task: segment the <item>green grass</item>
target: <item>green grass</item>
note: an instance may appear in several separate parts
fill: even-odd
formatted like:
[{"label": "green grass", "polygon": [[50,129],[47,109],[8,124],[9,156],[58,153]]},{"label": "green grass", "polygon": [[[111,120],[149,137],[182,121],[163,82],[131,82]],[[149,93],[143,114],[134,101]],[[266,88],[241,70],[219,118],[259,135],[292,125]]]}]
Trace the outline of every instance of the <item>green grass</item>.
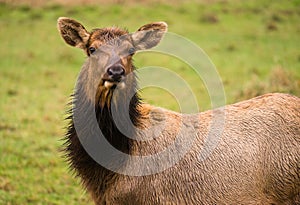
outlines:
[{"label": "green grass", "polygon": [[[91,204],[87,195],[82,190],[78,180],[73,178],[59,150],[62,142],[66,104],[74,86],[80,68],[85,59],[83,51],[65,45],[56,29],[56,21],[59,16],[68,16],[79,20],[89,29],[114,25],[126,27],[131,31],[146,23],[154,21],[166,21],[169,25],[169,31],[183,36],[193,41],[206,52],[216,66],[224,85],[227,103],[231,103],[265,93],[278,91],[291,93],[300,96],[300,23],[300,1],[288,1],[252,0],[245,3],[232,1],[209,4],[186,3],[177,5],[164,4],[146,5],[129,5],[125,9],[123,5],[79,6],[64,7],[57,5],[50,5],[39,7],[0,5],[1,48],[0,53],[0,157],[0,204]],[[136,54],[135,61],[138,67],[155,65],[169,68],[183,77],[192,87],[202,111],[210,108],[210,100],[204,84],[187,65],[177,59],[152,53]],[[147,102],[178,111],[178,105],[172,95],[158,89],[145,89],[141,95]]]}]

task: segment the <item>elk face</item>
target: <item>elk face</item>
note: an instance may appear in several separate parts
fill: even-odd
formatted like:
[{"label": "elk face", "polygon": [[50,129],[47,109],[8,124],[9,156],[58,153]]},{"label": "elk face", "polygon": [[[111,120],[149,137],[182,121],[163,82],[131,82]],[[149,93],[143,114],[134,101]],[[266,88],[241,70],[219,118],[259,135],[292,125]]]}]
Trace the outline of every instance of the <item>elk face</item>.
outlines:
[{"label": "elk face", "polygon": [[64,17],[58,18],[58,29],[65,42],[69,45],[83,49],[86,53],[94,67],[99,68],[100,86],[101,86],[107,89],[114,89],[118,84],[121,88],[125,86],[125,79],[128,74],[133,71],[134,67],[132,63],[132,57],[138,50],[149,49],[157,45],[167,30],[167,24],[163,22],[156,22],[144,25],[135,32],[130,34],[125,30],[114,27],[110,28],[95,29],[91,32],[89,32],[78,22],[72,19]]}]

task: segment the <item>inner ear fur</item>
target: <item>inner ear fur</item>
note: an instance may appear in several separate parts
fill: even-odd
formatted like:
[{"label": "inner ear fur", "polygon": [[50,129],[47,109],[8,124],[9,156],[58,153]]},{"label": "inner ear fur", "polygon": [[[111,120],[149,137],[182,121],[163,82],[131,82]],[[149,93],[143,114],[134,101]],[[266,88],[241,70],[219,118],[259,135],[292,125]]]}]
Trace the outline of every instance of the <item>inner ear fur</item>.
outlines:
[{"label": "inner ear fur", "polygon": [[65,41],[68,44],[72,46],[80,48],[85,50],[90,36],[90,33],[88,32],[87,31],[82,24],[73,19],[65,17],[60,17],[59,19],[58,17],[57,26],[59,31],[62,37]]}]

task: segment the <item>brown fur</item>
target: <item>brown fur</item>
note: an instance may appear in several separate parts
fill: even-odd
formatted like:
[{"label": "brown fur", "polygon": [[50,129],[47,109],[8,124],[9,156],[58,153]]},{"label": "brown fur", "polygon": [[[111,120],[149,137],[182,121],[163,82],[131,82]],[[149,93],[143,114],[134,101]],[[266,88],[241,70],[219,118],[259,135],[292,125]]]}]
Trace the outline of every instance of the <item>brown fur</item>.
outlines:
[{"label": "brown fur", "polygon": [[[105,89],[101,83],[96,85],[97,93],[96,102],[92,102],[93,96],[89,93],[91,88],[87,83],[90,77],[89,72],[96,68],[90,67],[86,62],[81,72],[86,76],[79,80],[79,88],[83,90],[82,103],[79,108],[84,110],[87,105],[94,104],[100,128],[109,142],[119,150],[132,155],[144,156],[156,153],[163,150],[174,142],[183,129],[185,133],[181,139],[183,144],[188,143],[192,136],[196,137],[189,152],[174,166],[156,174],[144,176],[131,176],[123,175],[110,171],[98,164],[86,153],[79,140],[70,115],[70,125],[66,138],[65,152],[71,166],[82,180],[83,184],[91,194],[95,204],[129,205],[184,204],[300,204],[300,99],[294,96],[276,93],[268,94],[258,97],[221,108],[196,114],[186,115],[141,103],[136,94],[130,102],[130,117],[134,124],[143,131],[132,131],[136,139],[150,139],[145,141],[132,140],[124,136],[116,127],[110,115],[110,103],[112,90]],[[102,29],[89,33],[78,22],[66,18],[60,18],[58,22],[60,32],[67,43],[82,48],[89,56],[88,47],[92,45],[96,47],[104,44],[110,40],[128,32],[116,28]],[[202,161],[198,159],[199,154],[204,147],[205,140],[212,125],[213,116],[225,113],[225,124],[219,143],[216,148],[206,160]],[[136,82],[134,77],[126,80],[126,87],[123,92],[119,94],[117,100],[118,106],[123,107],[122,102],[126,101],[127,93],[130,89],[136,90]],[[159,23],[144,25],[140,30],[161,30],[166,31],[166,25]],[[153,44],[139,44],[147,39],[145,35],[138,33],[134,33],[133,38],[137,37],[143,40],[135,41],[140,49],[157,44],[159,40]],[[151,139],[153,132],[142,132],[148,128],[162,125],[162,131],[158,137]],[[122,60],[126,69],[126,73],[130,73],[134,68],[130,57]],[[64,31],[65,24],[75,29]],[[122,162],[120,166],[126,166],[126,162]],[[176,149],[170,153],[176,155]],[[69,32],[69,36],[64,35]],[[89,39],[84,38],[89,35]]]}]

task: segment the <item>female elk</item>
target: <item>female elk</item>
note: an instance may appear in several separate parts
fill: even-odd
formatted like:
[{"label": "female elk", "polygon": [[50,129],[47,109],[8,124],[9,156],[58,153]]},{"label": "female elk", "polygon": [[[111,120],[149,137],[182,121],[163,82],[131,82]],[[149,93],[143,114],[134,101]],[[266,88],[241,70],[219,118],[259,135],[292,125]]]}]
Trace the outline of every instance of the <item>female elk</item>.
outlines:
[{"label": "female elk", "polygon": [[[157,22],[142,26],[137,32],[130,34],[126,31],[115,27],[98,29],[89,32],[77,21],[67,18],[58,18],[58,28],[61,35],[67,44],[83,49],[87,53],[88,58],[82,69],[73,97],[73,110],[70,114],[70,124],[66,137],[65,152],[70,165],[81,179],[84,186],[91,194],[95,204],[126,204],[131,205],[152,204],[300,204],[300,98],[286,94],[268,94],[224,107],[225,122],[224,128],[217,147],[205,161],[199,161],[197,156],[203,148],[204,141],[210,131],[213,112],[220,112],[220,109],[213,110],[191,115],[186,115],[155,107],[142,103],[137,94],[136,78],[132,73],[135,69],[131,58],[137,50],[148,49],[157,45],[167,30],[167,23]],[[189,150],[174,166],[157,173],[139,176],[121,174],[123,170],[129,167],[131,158],[120,160],[113,156],[103,164],[99,164],[89,153],[94,151],[89,150],[83,145],[86,141],[91,142],[99,137],[96,130],[100,129],[106,141],[116,149],[129,156],[149,156],[163,151],[171,144],[176,144],[171,155],[156,162],[159,166],[169,161],[183,145],[177,142],[177,135],[181,135],[181,141],[194,140]],[[101,144],[94,143],[93,148],[96,154],[101,153],[100,158],[104,157],[106,147]],[[140,173],[151,168],[146,166],[135,167]],[[154,137],[157,126],[162,125],[163,129]],[[119,113],[118,118],[113,117],[113,111]],[[128,105],[129,119],[125,114]],[[134,125],[132,129],[126,126],[131,123]],[[96,126],[89,123],[95,119]],[[80,137],[88,139],[82,142]],[[126,134],[121,132],[127,128]],[[79,118],[79,123],[75,121]]]}]

